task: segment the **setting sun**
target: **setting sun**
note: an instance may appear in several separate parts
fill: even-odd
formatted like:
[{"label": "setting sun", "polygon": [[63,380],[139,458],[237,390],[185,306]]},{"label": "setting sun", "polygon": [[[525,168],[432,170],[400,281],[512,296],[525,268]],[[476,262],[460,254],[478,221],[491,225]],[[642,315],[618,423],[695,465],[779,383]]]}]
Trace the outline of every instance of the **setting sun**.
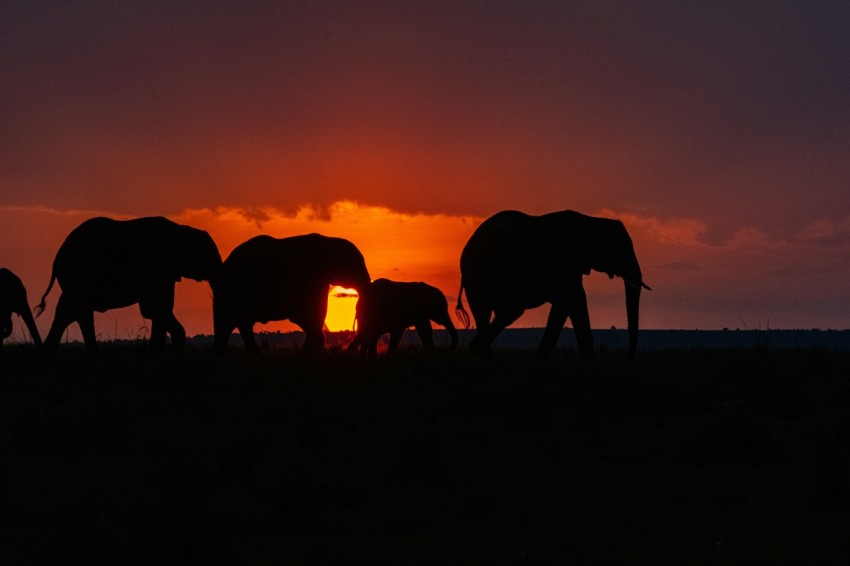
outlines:
[{"label": "setting sun", "polygon": [[328,330],[332,331],[353,330],[355,316],[355,312],[358,296],[357,291],[336,286],[330,290],[328,301],[328,310],[325,322]]}]

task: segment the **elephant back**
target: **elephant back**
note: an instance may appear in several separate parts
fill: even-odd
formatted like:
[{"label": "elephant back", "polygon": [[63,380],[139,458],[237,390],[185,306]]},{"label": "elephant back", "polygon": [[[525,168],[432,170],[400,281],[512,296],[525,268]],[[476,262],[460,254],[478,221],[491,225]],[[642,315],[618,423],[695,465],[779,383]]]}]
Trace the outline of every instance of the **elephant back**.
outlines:
[{"label": "elephant back", "polygon": [[149,217],[126,220],[118,220],[102,217],[96,217],[83,222],[69,234],[58,251],[53,266],[54,273],[64,292],[72,291],[83,296],[97,297],[98,304],[117,306],[119,302],[135,302],[142,291],[156,285],[174,281],[180,278],[174,273],[175,255],[178,247],[176,239],[181,226],[163,217]]},{"label": "elephant back", "polygon": [[[335,284],[357,288],[368,285],[369,277],[364,258],[356,246],[347,240],[314,234],[283,238],[276,238],[266,235],[256,236],[237,246],[224,261],[220,284],[227,293],[228,286],[237,289],[251,289],[269,293],[300,292],[306,289],[313,290],[316,286]],[[356,280],[357,284],[350,284],[350,280]]]}]

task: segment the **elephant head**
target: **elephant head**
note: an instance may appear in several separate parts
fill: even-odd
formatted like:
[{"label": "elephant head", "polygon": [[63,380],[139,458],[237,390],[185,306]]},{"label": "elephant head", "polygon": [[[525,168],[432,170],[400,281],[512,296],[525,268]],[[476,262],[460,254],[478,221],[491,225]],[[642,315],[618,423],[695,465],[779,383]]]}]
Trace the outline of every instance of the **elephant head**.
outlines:
[{"label": "elephant head", "polygon": [[174,258],[175,280],[185,277],[197,281],[208,281],[213,288],[221,269],[222,261],[218,248],[208,232],[188,226],[176,225]]},{"label": "elephant head", "polygon": [[42,342],[28,303],[26,290],[21,280],[11,271],[5,268],[0,268],[0,343],[11,335],[13,328],[11,314],[16,313],[22,318],[28,330],[35,345],[40,346]]},{"label": "elephant head", "polygon": [[623,223],[618,220],[586,217],[588,225],[583,231],[585,238],[583,245],[590,269],[606,274],[610,278],[621,277],[624,282],[629,343],[629,358],[633,357],[636,350],[639,330],[639,303],[642,289],[652,290],[643,281],[641,270],[634,249],[632,241]]},{"label": "elephant head", "polygon": [[362,252],[351,242],[341,238],[326,238],[325,256],[334,260],[327,263],[327,279],[329,284],[358,290],[360,293],[369,287],[371,280]]}]

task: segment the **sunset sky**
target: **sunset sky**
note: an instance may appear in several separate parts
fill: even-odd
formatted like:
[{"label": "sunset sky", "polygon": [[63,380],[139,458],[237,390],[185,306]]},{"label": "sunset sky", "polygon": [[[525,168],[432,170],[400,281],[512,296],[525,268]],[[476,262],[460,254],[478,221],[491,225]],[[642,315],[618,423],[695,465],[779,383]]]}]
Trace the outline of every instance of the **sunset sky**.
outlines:
[{"label": "sunset sky", "polygon": [[[261,232],[279,237],[314,232],[349,238],[362,250],[373,277],[425,281],[441,287],[453,304],[459,287],[459,252],[478,223],[499,210],[516,209],[535,214],[567,209],[622,219],[632,235],[650,292],[643,296],[641,315],[643,328],[849,328],[850,319],[850,2],[826,2],[436,1],[225,1],[73,2],[25,0],[0,3],[0,264],[21,275],[34,305],[48,284],[53,256],[69,231],[90,216],[130,217],[160,215],[210,231],[225,257],[237,244]],[[622,283],[596,273],[585,279],[593,327],[626,326]],[[179,283],[177,313],[190,334],[212,332],[211,302],[206,284]],[[134,337],[144,324],[136,308],[100,314],[96,321],[102,337]],[[59,293],[54,289],[38,327],[46,334]],[[351,317],[354,299],[335,299],[338,321]],[[543,325],[545,313],[535,310],[519,321],[520,326]]]}]

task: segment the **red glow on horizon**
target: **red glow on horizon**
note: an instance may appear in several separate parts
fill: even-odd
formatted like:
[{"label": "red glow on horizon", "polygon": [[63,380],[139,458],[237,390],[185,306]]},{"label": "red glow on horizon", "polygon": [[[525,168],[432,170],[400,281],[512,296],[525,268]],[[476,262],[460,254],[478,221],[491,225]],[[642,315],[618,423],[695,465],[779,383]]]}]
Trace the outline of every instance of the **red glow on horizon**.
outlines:
[{"label": "red glow on horizon", "polygon": [[[827,237],[840,242],[850,222],[806,224],[798,233],[777,238],[754,228],[741,228],[726,240],[708,239],[706,224],[694,218],[661,219],[651,216],[605,210],[594,214],[620,218],[630,230],[646,281],[655,289],[644,294],[641,312],[642,328],[737,328],[744,319],[752,326],[769,319],[773,328],[845,328],[847,324],[842,309],[846,293],[841,278],[831,277],[823,266],[834,266],[835,251],[819,251],[815,244]],[[350,239],[362,252],[373,280],[382,277],[398,281],[424,281],[443,290],[453,308],[460,281],[459,259],[462,248],[482,218],[427,214],[403,214],[387,208],[340,201],[323,210],[308,205],[291,214],[268,208],[226,208],[186,210],[170,219],[209,231],[225,258],[239,243],[259,234],[285,237],[314,232]],[[27,288],[30,305],[37,303],[50,278],[50,268],[57,249],[70,231],[83,221],[97,215],[123,217],[108,211],[63,211],[41,207],[0,207],[0,249],[3,265],[19,275]],[[597,274],[584,278],[593,328],[625,327],[625,317],[622,281]],[[189,335],[212,334],[212,292],[207,284],[186,280],[176,285],[175,313]],[[136,338],[148,325],[135,306],[96,314],[96,330],[101,340]],[[327,327],[331,330],[351,329],[357,299],[337,297],[329,289]],[[41,333],[46,336],[59,295],[56,287],[47,300],[47,313],[36,321]],[[546,323],[546,307],[528,312],[514,326],[541,327]],[[256,331],[292,331],[298,328],[286,320],[257,326]],[[807,306],[809,288],[819,288],[819,307]],[[70,327],[69,339],[80,339],[76,325]],[[772,295],[761,292],[769,285]],[[775,303],[784,297],[781,308]]]}]

